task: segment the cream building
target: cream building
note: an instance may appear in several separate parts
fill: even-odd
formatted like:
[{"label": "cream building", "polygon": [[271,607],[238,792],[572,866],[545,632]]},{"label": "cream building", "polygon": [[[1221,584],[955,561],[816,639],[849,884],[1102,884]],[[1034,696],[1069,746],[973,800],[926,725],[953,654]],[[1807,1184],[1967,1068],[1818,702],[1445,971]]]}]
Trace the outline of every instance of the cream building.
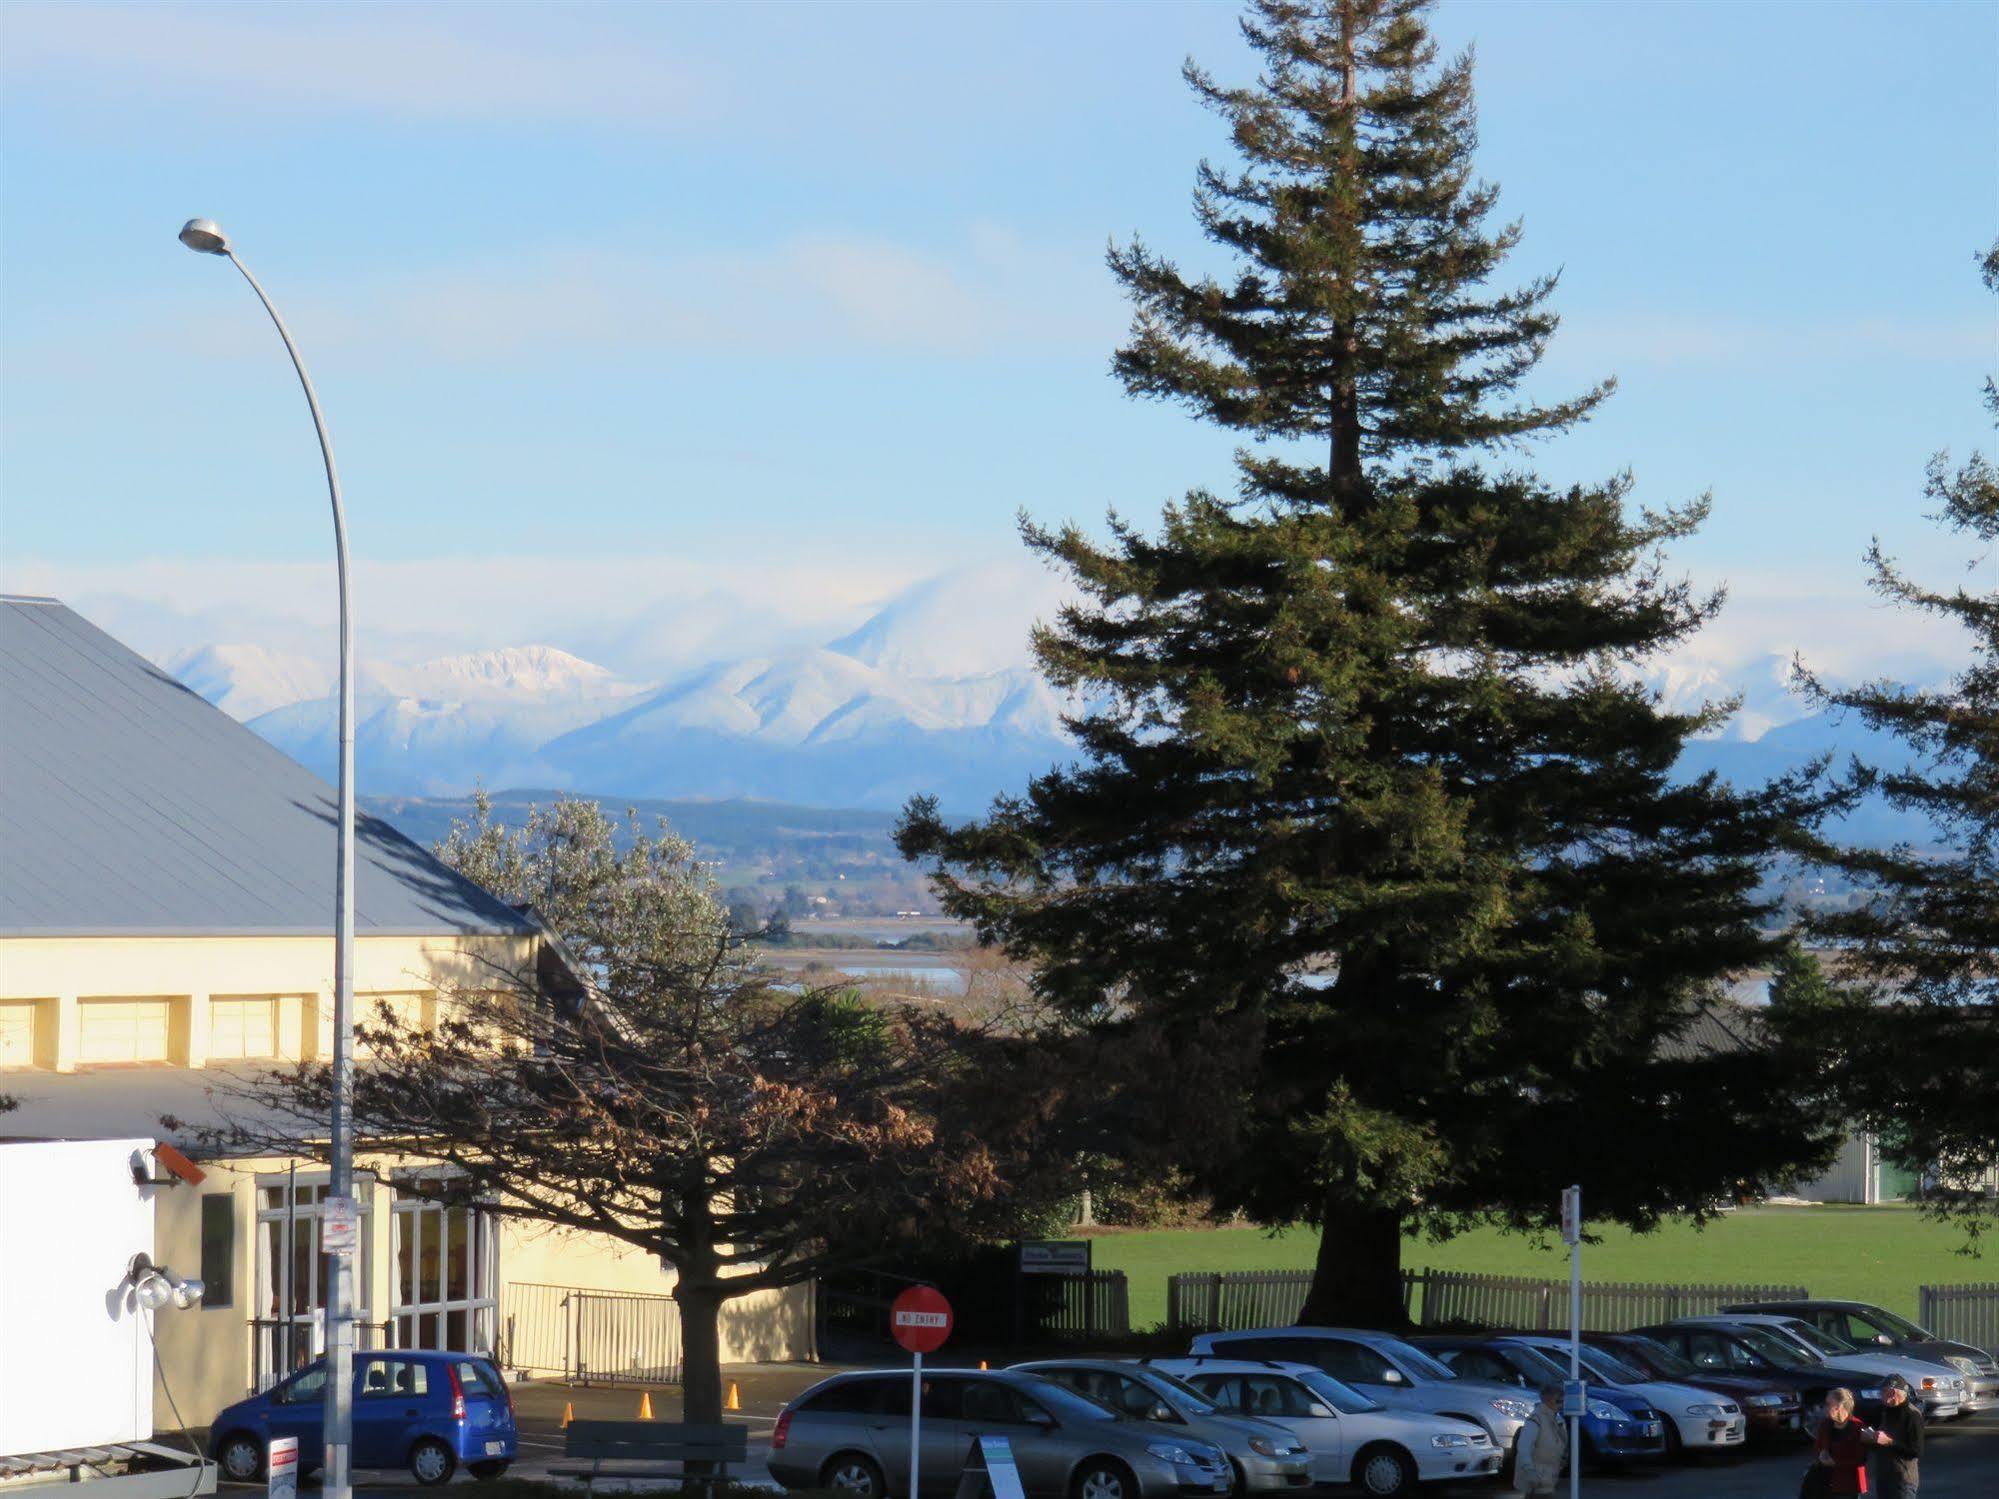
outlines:
[{"label": "cream building", "polygon": [[[0,1119],[0,1139],[160,1138],[199,1156],[194,1131],[229,1111],[228,1082],[238,1070],[331,1055],[334,790],[155,667],[52,599],[0,598],[0,1092],[20,1102]],[[368,1152],[364,1140],[357,1163],[364,1220],[357,1280],[361,1346],[454,1347],[493,1354],[512,1375],[665,1381],[677,1372],[679,1339],[670,1271],[621,1243],[424,1202],[407,1188],[425,1164]],[[325,1171],[301,1159],[201,1159],[206,1180],[155,1187],[156,1260],[210,1284],[203,1307],[158,1318],[163,1374],[155,1412],[174,1401],[192,1426],[317,1352],[326,1262],[317,1247]],[[422,1026],[497,968],[517,972],[550,959],[535,925],[375,819],[363,817],[356,842],[356,1014],[384,1004]],[[725,1361],[812,1357],[810,1292],[801,1289],[746,1298],[724,1311]],[[0,1233],[62,1233],[61,1203],[0,1215]]]}]

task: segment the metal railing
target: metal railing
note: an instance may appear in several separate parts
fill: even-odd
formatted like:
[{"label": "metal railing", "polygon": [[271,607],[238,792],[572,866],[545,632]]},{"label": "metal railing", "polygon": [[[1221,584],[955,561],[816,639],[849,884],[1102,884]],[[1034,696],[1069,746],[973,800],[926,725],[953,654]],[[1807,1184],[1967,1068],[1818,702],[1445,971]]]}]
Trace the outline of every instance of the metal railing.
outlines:
[{"label": "metal railing", "polygon": [[596,1291],[556,1285],[518,1282],[507,1285],[502,1307],[500,1361],[509,1371],[584,1384],[677,1384],[683,1375],[680,1310],[671,1295]]},{"label": "metal railing", "polygon": [[[1412,1323],[1425,1327],[1468,1326],[1556,1331],[1568,1326],[1568,1282],[1425,1269],[1402,1271],[1404,1308]],[[1168,1321],[1175,1331],[1212,1331],[1285,1326],[1296,1322],[1311,1282],[1310,1270],[1174,1274],[1168,1281]],[[1803,1299],[1808,1293],[1798,1286],[1722,1284],[1583,1283],[1582,1322],[1587,1331],[1620,1331],[1680,1317],[1711,1313],[1736,1302]]]},{"label": "metal railing", "polygon": [[1941,1338],[1965,1343],[1999,1355],[1999,1282],[1920,1286],[1918,1323]]}]

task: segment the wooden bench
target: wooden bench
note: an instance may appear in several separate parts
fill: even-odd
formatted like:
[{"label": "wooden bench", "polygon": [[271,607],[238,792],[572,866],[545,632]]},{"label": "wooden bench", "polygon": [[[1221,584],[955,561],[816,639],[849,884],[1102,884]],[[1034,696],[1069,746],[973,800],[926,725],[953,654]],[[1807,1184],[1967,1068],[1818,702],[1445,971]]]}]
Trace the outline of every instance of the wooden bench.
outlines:
[{"label": "wooden bench", "polygon": [[[590,1468],[551,1468],[552,1476],[582,1477],[593,1483],[596,1478],[659,1478],[684,1476],[685,1464],[713,1463],[717,1480],[726,1483],[729,1464],[747,1463],[747,1429],[740,1425],[701,1425],[636,1421],[572,1420],[565,1430],[565,1458],[590,1460]],[[600,1471],[605,1461],[659,1463],[672,1461],[684,1465],[679,1473],[660,1468],[620,1468],[606,1474]]]}]

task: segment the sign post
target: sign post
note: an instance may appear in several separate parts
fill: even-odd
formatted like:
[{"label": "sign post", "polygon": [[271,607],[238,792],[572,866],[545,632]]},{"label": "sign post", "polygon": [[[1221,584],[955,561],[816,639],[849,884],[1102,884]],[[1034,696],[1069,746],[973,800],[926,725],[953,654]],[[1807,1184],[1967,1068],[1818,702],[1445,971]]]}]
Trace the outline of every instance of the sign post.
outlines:
[{"label": "sign post", "polygon": [[932,1287],[918,1285],[904,1290],[891,1305],[890,1330],[897,1343],[913,1354],[911,1404],[909,1497],[917,1499],[919,1487],[920,1430],[922,1393],[922,1356],[941,1348],[950,1335],[954,1319],[947,1299]]},{"label": "sign post", "polygon": [[1570,1485],[1571,1499],[1579,1499],[1581,1458],[1579,1427],[1586,1395],[1581,1376],[1580,1351],[1581,1289],[1580,1260],[1580,1242],[1582,1231],[1581,1190],[1578,1184],[1564,1190],[1562,1202],[1562,1235],[1570,1250],[1570,1380],[1564,1395],[1564,1414],[1568,1416]]}]

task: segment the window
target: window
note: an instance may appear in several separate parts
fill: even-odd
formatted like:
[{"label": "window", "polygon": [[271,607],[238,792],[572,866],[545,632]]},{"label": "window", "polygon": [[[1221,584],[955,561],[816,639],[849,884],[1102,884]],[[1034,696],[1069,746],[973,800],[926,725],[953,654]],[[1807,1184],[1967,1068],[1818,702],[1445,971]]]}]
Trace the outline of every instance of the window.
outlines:
[{"label": "window", "polygon": [[214,1193],[201,1197],[200,1238],[200,1276],[205,1286],[202,1305],[210,1308],[227,1307],[232,1304],[232,1276],[235,1252],[235,1206],[232,1194]]},{"label": "window", "polygon": [[326,1380],[325,1365],[319,1365],[304,1371],[284,1387],[281,1393],[283,1403],[302,1403],[319,1401],[323,1398]]},{"label": "window", "polygon": [[491,1398],[503,1398],[505,1392],[497,1372],[491,1365],[476,1361],[461,1361],[454,1365],[462,1390],[469,1395],[484,1395]]},{"label": "window", "polygon": [[799,1410],[809,1410],[817,1414],[861,1414],[875,1411],[882,1381],[867,1379],[843,1380],[832,1385],[798,1406]]},{"label": "window", "polygon": [[982,1424],[1019,1424],[1021,1416],[1012,1391],[994,1382],[977,1380],[967,1382],[962,1393],[962,1420]]},{"label": "window", "polygon": [[1259,1417],[1295,1418],[1312,1416],[1318,1403],[1313,1396],[1294,1381],[1280,1376],[1249,1375],[1244,1378],[1246,1393],[1244,1408],[1247,1414]]},{"label": "window", "polygon": [[408,1198],[395,1203],[391,1221],[393,1255],[391,1325],[394,1346],[490,1354],[496,1343],[497,1228],[494,1216],[478,1208]]},{"label": "window", "polygon": [[1241,1381],[1239,1377],[1197,1372],[1189,1375],[1187,1381],[1206,1398],[1223,1410],[1238,1411],[1242,1410],[1242,1396]]},{"label": "window", "polygon": [[389,1398],[424,1395],[428,1393],[428,1367],[419,1361],[375,1358],[367,1361],[360,1373],[358,1391],[362,1398],[372,1397]]}]

